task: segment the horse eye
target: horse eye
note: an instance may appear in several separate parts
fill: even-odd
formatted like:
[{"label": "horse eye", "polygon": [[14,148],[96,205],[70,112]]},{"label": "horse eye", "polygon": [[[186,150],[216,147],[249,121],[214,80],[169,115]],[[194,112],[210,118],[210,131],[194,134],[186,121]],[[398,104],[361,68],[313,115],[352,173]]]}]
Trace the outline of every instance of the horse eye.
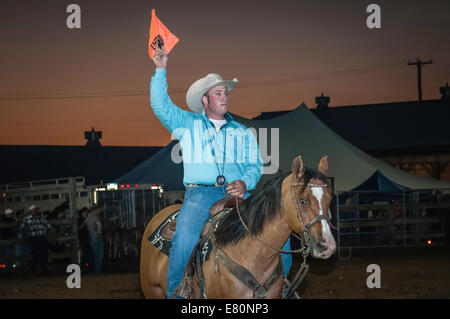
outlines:
[{"label": "horse eye", "polygon": [[307,201],[304,199],[300,199],[299,202],[303,205],[307,205]]}]

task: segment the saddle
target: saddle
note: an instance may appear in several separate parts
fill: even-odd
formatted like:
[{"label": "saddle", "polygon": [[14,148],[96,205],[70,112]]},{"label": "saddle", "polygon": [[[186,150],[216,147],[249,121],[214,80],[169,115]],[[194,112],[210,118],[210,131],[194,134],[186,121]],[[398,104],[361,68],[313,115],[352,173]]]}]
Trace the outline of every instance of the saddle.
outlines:
[{"label": "saddle", "polygon": [[[177,215],[173,218],[169,217],[170,221],[162,224],[163,226],[160,230],[160,236],[165,240],[171,240],[175,234],[177,217],[179,211],[175,212]],[[236,198],[225,198],[216,202],[211,206],[210,211],[210,217],[225,209],[232,208],[236,206]],[[238,198],[238,204],[240,205],[243,200]]]}]

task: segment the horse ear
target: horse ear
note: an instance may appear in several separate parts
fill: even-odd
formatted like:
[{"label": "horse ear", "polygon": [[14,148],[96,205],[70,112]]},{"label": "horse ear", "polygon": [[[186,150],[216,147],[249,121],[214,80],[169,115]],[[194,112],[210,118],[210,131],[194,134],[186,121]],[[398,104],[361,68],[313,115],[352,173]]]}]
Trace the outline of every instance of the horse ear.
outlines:
[{"label": "horse ear", "polygon": [[327,171],[328,167],[327,155],[326,155],[321,158],[321,159],[318,166],[318,171],[324,175],[325,175],[326,171]]},{"label": "horse ear", "polygon": [[299,178],[302,177],[303,173],[303,166],[302,157],[301,155],[297,157],[296,157],[293,162],[292,166],[292,170],[293,174]]}]

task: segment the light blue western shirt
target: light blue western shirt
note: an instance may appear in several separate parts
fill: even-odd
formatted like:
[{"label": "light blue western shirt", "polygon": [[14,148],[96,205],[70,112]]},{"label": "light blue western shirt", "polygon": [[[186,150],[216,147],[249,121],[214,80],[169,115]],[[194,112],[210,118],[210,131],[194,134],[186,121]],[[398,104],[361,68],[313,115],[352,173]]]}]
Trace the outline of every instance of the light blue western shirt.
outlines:
[{"label": "light blue western shirt", "polygon": [[243,125],[233,120],[229,113],[225,114],[226,123],[221,128],[218,133],[204,111],[200,114],[183,110],[175,105],[168,95],[166,73],[166,69],[156,69],[151,79],[150,92],[150,101],[152,109],[165,128],[169,130],[180,142],[184,169],[184,178],[183,182],[186,187],[190,184],[213,185],[219,175],[223,175],[228,183],[237,180],[244,181],[248,190],[254,189],[262,174],[263,165],[254,133]]}]

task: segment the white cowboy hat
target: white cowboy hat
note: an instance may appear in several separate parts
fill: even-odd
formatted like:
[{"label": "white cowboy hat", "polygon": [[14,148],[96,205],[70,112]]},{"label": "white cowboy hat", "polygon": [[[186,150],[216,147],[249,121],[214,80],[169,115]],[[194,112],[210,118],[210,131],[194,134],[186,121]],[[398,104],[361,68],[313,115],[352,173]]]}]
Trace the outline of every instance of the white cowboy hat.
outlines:
[{"label": "white cowboy hat", "polygon": [[34,205],[32,205],[27,209],[30,210],[37,209],[38,207],[37,206],[33,204]]},{"label": "white cowboy hat", "polygon": [[6,208],[5,215],[10,214],[11,214],[15,211],[13,209],[9,208],[7,210]]},{"label": "white cowboy hat", "polygon": [[221,76],[217,74],[208,74],[208,75],[198,80],[191,85],[187,92],[186,96],[186,100],[187,104],[192,111],[196,113],[201,113],[203,109],[202,96],[214,87],[222,85],[226,87],[229,93],[232,91],[238,82],[239,81],[235,78],[232,80],[223,80]]}]

